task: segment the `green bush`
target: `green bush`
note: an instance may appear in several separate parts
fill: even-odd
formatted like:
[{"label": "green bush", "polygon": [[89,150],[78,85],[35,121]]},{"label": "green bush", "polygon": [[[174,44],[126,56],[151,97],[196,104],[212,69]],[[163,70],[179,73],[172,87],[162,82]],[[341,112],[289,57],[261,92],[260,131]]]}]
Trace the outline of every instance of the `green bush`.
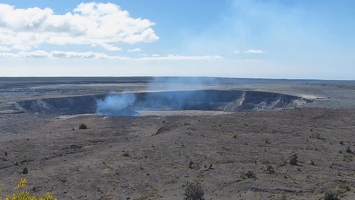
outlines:
[{"label": "green bush", "polygon": [[185,189],[184,198],[184,200],[204,200],[204,191],[202,187],[199,182],[187,182]]}]

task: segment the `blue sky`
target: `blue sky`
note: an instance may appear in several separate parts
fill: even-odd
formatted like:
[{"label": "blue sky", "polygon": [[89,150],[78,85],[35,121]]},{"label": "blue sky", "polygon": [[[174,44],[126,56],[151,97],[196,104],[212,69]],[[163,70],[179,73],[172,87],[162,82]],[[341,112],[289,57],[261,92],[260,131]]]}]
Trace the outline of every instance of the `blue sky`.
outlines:
[{"label": "blue sky", "polygon": [[349,0],[289,0],[203,0],[190,1],[186,0],[174,1],[163,0],[107,1],[80,1],[74,0],[57,3],[47,0],[10,0],[1,0],[0,5],[0,76],[207,76],[257,78],[324,79],[355,79],[355,39],[354,35],[355,29],[354,13],[355,1]]}]

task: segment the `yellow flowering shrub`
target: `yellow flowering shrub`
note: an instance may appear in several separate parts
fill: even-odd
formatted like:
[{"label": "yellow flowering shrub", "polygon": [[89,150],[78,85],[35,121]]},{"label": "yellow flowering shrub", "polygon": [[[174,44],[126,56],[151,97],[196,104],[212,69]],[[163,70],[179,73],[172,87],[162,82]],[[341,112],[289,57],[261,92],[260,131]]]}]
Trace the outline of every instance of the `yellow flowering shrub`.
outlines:
[{"label": "yellow flowering shrub", "polygon": [[[44,194],[42,197],[40,197],[30,196],[29,191],[27,190],[22,190],[22,188],[27,182],[27,180],[23,178],[22,177],[16,187],[19,190],[18,193],[14,194],[11,195],[6,197],[5,200],[57,200],[49,193]],[[1,196],[0,198],[1,200]]]}]

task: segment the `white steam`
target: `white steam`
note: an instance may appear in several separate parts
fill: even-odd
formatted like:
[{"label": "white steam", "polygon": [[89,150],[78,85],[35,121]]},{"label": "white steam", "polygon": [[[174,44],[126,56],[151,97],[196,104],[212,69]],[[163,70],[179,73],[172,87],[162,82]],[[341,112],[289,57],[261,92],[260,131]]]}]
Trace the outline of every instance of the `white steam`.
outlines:
[{"label": "white steam", "polygon": [[133,116],[138,114],[134,111],[134,110],[129,107],[135,102],[136,98],[134,94],[129,93],[119,94],[111,93],[104,98],[106,99],[101,100],[97,100],[97,105],[96,112],[98,115],[119,116]]},{"label": "white steam", "polygon": [[[194,109],[209,108],[208,102],[208,98],[214,98],[205,93],[203,90],[215,87],[219,85],[219,81],[215,78],[199,77],[154,77],[149,83],[146,89],[148,93],[134,93],[124,92],[119,94],[115,93],[111,93],[102,100],[97,100],[96,111],[97,115],[112,116],[135,116],[139,114],[134,110],[163,110],[167,108],[177,110],[184,109]],[[197,92],[193,90],[200,90]]]}]

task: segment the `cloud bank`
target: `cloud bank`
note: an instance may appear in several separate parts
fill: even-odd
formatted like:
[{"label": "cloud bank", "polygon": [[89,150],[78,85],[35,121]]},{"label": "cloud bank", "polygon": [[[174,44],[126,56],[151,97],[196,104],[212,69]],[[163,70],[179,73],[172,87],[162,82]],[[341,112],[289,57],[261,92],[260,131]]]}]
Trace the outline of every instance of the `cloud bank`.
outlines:
[{"label": "cloud bank", "polygon": [[5,51],[18,50],[27,51],[37,47],[42,44],[67,45],[83,45],[100,46],[111,51],[117,51],[122,50],[117,46],[122,43],[133,44],[143,42],[153,42],[159,39],[151,27],[155,24],[147,19],[136,18],[132,18],[127,11],[123,10],[117,5],[110,3],[93,3],[82,3],[76,7],[73,11],[62,15],[56,15],[51,8],[42,9],[38,8],[16,9],[15,7],[5,4],[0,4],[0,51]]},{"label": "cloud bank", "polygon": [[35,51],[21,51],[17,53],[10,53],[6,52],[0,53],[0,58],[15,59],[38,58],[49,58],[54,59],[58,58],[77,59],[100,59],[123,60],[178,60],[187,60],[191,61],[196,60],[214,60],[223,59],[223,57],[218,55],[191,56],[186,56],[170,54],[166,56],[155,55],[149,56],[138,57],[118,56],[109,55],[104,53],[88,52],[82,52],[60,51],[53,51],[49,52],[41,50]]}]

